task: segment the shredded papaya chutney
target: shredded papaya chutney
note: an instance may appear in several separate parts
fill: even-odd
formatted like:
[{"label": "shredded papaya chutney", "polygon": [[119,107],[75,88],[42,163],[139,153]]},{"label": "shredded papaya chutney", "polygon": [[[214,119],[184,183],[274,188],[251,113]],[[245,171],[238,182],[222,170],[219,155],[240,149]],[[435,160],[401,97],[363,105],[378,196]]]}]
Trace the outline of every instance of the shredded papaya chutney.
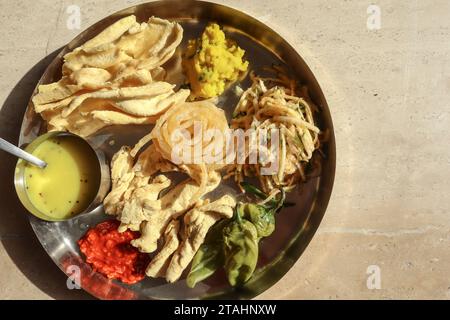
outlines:
[{"label": "shredded papaya chutney", "polygon": [[99,224],[95,227],[89,230],[78,242],[81,251],[86,257],[86,262],[90,264],[95,271],[100,273],[111,279],[116,279],[128,284],[134,284],[145,278],[145,270],[150,260],[149,255],[140,252],[130,244],[131,240],[138,238],[140,236],[139,232],[127,231],[119,234],[118,229],[120,222],[115,220],[109,220]]}]

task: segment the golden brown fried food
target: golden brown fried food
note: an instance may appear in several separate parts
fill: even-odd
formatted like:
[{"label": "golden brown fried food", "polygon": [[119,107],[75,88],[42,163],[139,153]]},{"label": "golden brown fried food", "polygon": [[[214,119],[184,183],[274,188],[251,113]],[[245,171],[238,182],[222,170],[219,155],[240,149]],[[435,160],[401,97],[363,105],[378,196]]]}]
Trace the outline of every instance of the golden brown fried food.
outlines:
[{"label": "golden brown fried food", "polygon": [[172,220],[168,225],[164,233],[164,246],[158,253],[151,261],[147,267],[146,271],[146,275],[153,278],[160,277],[165,277],[167,268],[168,268],[170,262],[170,258],[177,249],[179,245],[178,233],[179,231],[179,220]]},{"label": "golden brown fried food", "polygon": [[147,22],[139,24],[134,15],[121,19],[87,42],[64,56],[64,63],[62,68],[63,78],[57,82],[39,86],[38,92],[32,99],[35,111],[48,123],[48,131],[68,131],[83,136],[88,136],[108,125],[145,124],[154,123],[164,111],[173,105],[185,101],[190,94],[189,90],[174,91],[174,86],[163,81],[166,73],[161,66],[173,55],[182,38],[183,30],[178,23],[152,17]]},{"label": "golden brown fried food", "polygon": [[162,235],[168,223],[183,214],[189,209],[196,205],[197,199],[193,196],[198,194],[202,196],[216,188],[220,182],[220,175],[214,171],[209,174],[206,187],[200,192],[200,186],[196,181],[189,179],[175,186],[164,195],[159,197],[160,192],[168,188],[171,182],[166,176],[162,175],[151,178],[159,172],[175,171],[179,169],[167,160],[163,159],[153,144],[146,148],[139,156],[136,162],[133,156],[137,154],[144,143],[140,141],[132,151],[129,147],[122,147],[113,158],[111,165],[112,171],[112,189],[104,201],[104,207],[107,214],[116,215],[121,224],[119,231],[123,231],[127,229],[136,230],[141,230],[141,237],[133,241],[132,245],[139,248],[141,252],[154,252],[157,248],[157,241]]},{"label": "golden brown fried food", "polygon": [[235,199],[228,195],[226,195],[215,201],[193,209],[186,213],[184,217],[185,231],[184,240],[172,257],[166,272],[166,280],[169,282],[174,282],[178,280],[184,270],[189,264],[205,239],[206,236],[210,228],[218,221],[223,218],[231,218],[233,214],[233,210],[236,205]]},{"label": "golden brown fried food", "polygon": [[[126,215],[122,214],[121,221],[126,223],[133,224],[144,221],[141,228],[141,237],[132,241],[132,245],[138,248],[141,252],[145,252],[149,253],[154,252],[157,248],[157,242],[167,225],[172,219],[176,219],[181,215],[194,206],[193,197],[198,191],[200,187],[194,180],[190,179],[177,185],[157,201],[146,201],[143,206],[144,217],[135,211],[129,211]],[[217,176],[210,181],[201,196],[213,190],[218,186],[220,180]]]},{"label": "golden brown fried food", "polygon": [[110,193],[106,196],[103,202],[104,208],[106,213],[112,215],[117,215],[123,208],[123,197],[125,193],[128,189],[130,184],[134,177],[134,172],[132,171],[133,163],[133,159],[130,155],[130,147],[122,147],[113,157],[111,164],[111,173],[112,189]]},{"label": "golden brown fried food", "polygon": [[[165,175],[159,175],[149,182],[148,177],[146,182],[144,177],[135,177],[133,181],[138,181],[143,183],[130,188],[129,196],[125,196],[123,210],[118,214],[117,218],[121,221],[121,225],[118,231],[129,229],[137,231],[139,230],[142,222],[149,220],[149,216],[153,213],[153,211],[159,207],[159,201],[158,199],[160,192],[169,187],[171,182]],[[136,247],[138,246],[132,243]],[[162,232],[159,235],[161,236]]]}]

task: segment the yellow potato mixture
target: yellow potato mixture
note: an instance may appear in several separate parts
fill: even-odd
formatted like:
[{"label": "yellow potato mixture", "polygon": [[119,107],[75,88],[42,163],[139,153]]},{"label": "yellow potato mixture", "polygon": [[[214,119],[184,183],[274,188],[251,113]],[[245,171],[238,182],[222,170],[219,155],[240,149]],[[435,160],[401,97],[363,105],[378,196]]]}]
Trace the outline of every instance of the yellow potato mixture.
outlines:
[{"label": "yellow potato mixture", "polygon": [[233,41],[226,39],[224,33],[217,24],[211,24],[207,26],[200,39],[195,39],[189,41],[184,64],[186,75],[191,86],[192,94],[194,97],[205,98],[210,98],[218,96],[223,92],[229,84],[237,80],[242,73],[246,72],[248,67],[248,62],[243,59],[245,51],[236,45]]}]

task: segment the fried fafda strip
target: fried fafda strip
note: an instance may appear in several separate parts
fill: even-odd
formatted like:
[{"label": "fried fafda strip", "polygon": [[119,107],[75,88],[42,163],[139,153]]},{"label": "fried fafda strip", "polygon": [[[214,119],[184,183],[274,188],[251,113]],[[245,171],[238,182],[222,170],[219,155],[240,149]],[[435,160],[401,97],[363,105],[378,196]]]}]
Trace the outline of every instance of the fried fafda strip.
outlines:
[{"label": "fried fafda strip", "polygon": [[[144,193],[142,201],[136,199],[133,204],[126,210],[125,214],[139,203],[143,206],[143,200],[157,200],[159,192],[170,186],[170,180],[163,175],[150,179],[156,172],[166,172],[176,170],[176,167],[161,158],[159,154],[155,151],[154,147],[150,146],[140,154],[136,162],[130,147],[124,146],[114,155],[111,164],[112,189],[103,202],[106,214],[115,215],[121,218],[126,202],[133,202],[133,197],[141,198],[140,194]],[[126,229],[127,225],[133,230],[138,230],[140,222],[138,220],[133,222],[123,222],[121,229]],[[145,195],[146,191],[153,195],[153,199],[150,195]],[[143,188],[145,191],[135,191],[139,188]]]},{"label": "fried fafda strip", "polygon": [[[152,144],[144,150],[140,155],[133,169],[137,176],[152,176],[156,173],[159,172],[163,173],[180,171],[179,168],[172,163],[162,157],[153,144]],[[132,156],[138,151],[135,146],[131,151]]]},{"label": "fried fafda strip", "polygon": [[186,213],[184,217],[185,231],[184,240],[172,257],[166,272],[166,280],[171,283],[177,281],[180,277],[185,269],[189,264],[205,239],[210,228],[218,221],[223,218],[231,218],[233,214],[233,210],[236,205],[236,202],[234,198],[228,195],[225,195],[217,200],[208,204],[193,209]]},{"label": "fried fafda strip", "polygon": [[165,277],[166,271],[169,265],[171,256],[177,249],[180,243],[178,238],[179,226],[180,225],[178,220],[172,220],[168,225],[164,233],[164,245],[162,249],[158,253],[151,261],[147,267],[146,271],[146,275],[153,278],[160,277]]},{"label": "fried fafda strip", "polygon": [[[149,253],[154,252],[157,248],[157,242],[169,222],[173,219],[177,218],[195,205],[191,198],[196,194],[200,187],[195,181],[189,179],[177,185],[166,194],[156,201],[144,201],[143,215],[132,211],[124,211],[121,216],[121,222],[129,224],[135,224],[144,221],[141,227],[141,237],[132,241],[131,244],[143,252]],[[203,195],[213,190],[218,186],[220,179],[211,180],[205,189]]]},{"label": "fried fafda strip", "polygon": [[110,193],[106,196],[103,202],[104,208],[106,213],[112,215],[116,215],[122,210],[123,206],[123,196],[128,189],[131,183],[134,178],[134,172],[132,171],[133,165],[133,159],[130,155],[130,148],[125,146],[120,149],[113,157],[111,164],[111,173],[112,189]]},{"label": "fried fafda strip", "polygon": [[104,208],[106,213],[112,215],[119,215],[123,212],[125,203],[130,200],[137,188],[144,189],[136,192],[135,197],[144,192],[145,199],[156,200],[160,191],[170,186],[170,180],[166,177],[162,175],[155,177],[150,183],[150,177],[159,170],[156,168],[152,174],[143,174],[142,169],[142,160],[146,157],[140,157],[135,165],[133,156],[131,156],[129,147],[124,146],[114,155],[111,164],[111,173],[112,187],[111,191],[104,200]]},{"label": "fried fafda strip", "polygon": [[[144,182],[143,185],[133,189],[128,197],[124,197],[124,203],[122,211],[118,215],[118,219],[122,222],[119,228],[119,232],[129,229],[136,231],[139,230],[142,222],[147,220],[147,218],[151,213],[145,205],[149,203],[158,203],[158,198],[161,191],[169,187],[171,183],[170,179],[163,175],[158,175],[148,184],[148,177],[146,182]],[[142,177],[135,177],[135,179],[142,179]]]}]

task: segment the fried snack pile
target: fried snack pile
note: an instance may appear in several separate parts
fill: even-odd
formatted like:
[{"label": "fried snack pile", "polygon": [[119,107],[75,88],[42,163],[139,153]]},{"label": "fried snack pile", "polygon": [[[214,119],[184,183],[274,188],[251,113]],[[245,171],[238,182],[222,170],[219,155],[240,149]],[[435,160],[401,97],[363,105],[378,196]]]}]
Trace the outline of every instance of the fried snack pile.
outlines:
[{"label": "fried snack pile", "polygon": [[189,90],[174,91],[174,86],[164,81],[165,71],[161,66],[171,58],[182,39],[183,28],[177,23],[153,17],[145,23],[137,23],[136,16],[132,15],[121,19],[107,28],[94,38],[64,56],[64,63],[62,67],[62,79],[57,82],[39,86],[38,92],[32,99],[35,112],[39,113],[47,122],[49,131],[68,131],[86,137],[108,125],[143,124],[154,123],[159,116],[172,105],[185,101],[190,94]]},{"label": "fried snack pile", "polygon": [[[140,238],[134,240],[130,243],[142,252],[156,254],[147,268],[146,274],[151,277],[165,277],[168,282],[176,281],[190,262],[204,240],[209,229],[221,218],[231,218],[236,203],[233,197],[226,195],[212,202],[201,198],[216,188],[222,179],[219,170],[222,166],[215,164],[176,164],[172,162],[172,157],[170,138],[175,128],[184,128],[190,133],[195,120],[199,121],[205,129],[226,130],[228,126],[223,112],[209,101],[181,103],[170,108],[157,122],[151,133],[143,138],[133,148],[123,147],[114,155],[111,165],[112,190],[103,202],[106,213],[116,216],[121,223],[118,231],[132,230],[141,232]],[[181,170],[191,177],[173,187],[171,181],[164,173]],[[150,145],[141,151],[144,146],[151,141]],[[213,140],[207,140],[210,145]]]},{"label": "fried snack pile", "polygon": [[[146,274],[151,277],[159,276],[160,277],[165,277],[168,282],[174,282],[178,280],[204,241],[209,230],[215,223],[223,218],[231,218],[233,214],[233,210],[236,204],[234,198],[228,195],[225,195],[214,202],[204,201],[204,203],[195,207],[186,213],[183,218],[184,226],[184,230],[179,238],[180,244],[170,259],[168,257],[161,268],[155,267],[152,260],[146,269]],[[171,244],[170,241],[165,241],[162,251]]]}]

